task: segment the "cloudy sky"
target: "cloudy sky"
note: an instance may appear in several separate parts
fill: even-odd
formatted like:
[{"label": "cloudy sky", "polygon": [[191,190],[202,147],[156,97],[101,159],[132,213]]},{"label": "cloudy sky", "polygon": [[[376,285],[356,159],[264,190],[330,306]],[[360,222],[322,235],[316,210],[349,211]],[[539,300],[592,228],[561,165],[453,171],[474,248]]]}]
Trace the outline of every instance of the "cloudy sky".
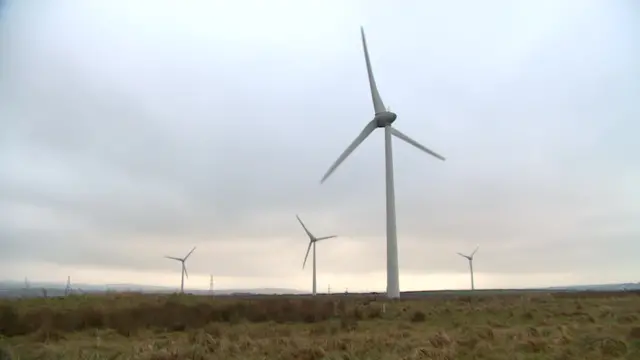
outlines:
[{"label": "cloudy sky", "polygon": [[298,213],[316,235],[341,235],[318,245],[318,285],[320,289],[385,290],[384,136],[377,130],[323,185],[318,184],[321,176],[373,115],[358,27],[364,24],[379,89],[385,104],[400,115],[394,126],[448,158],[443,163],[398,140],[394,145],[401,289],[468,288],[467,262],[455,252],[469,252],[480,243],[475,263],[478,288],[640,281],[640,158],[640,6],[633,0],[458,1],[454,2],[344,0],[202,1],[11,1],[0,11],[0,274],[4,280],[64,281],[69,274],[75,282],[179,285],[179,264],[161,258],[165,255],[181,256],[198,246],[189,262],[188,288],[207,288],[212,273],[218,288],[278,287],[310,289],[311,268],[301,269],[308,240],[294,217]]}]

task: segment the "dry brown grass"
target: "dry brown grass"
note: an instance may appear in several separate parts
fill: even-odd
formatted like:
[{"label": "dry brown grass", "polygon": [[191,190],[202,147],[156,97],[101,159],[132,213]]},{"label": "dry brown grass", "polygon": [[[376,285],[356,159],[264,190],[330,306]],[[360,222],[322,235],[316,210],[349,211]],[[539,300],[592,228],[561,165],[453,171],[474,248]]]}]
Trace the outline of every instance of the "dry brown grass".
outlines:
[{"label": "dry brown grass", "polygon": [[[429,296],[424,298],[389,302],[368,297],[320,296],[316,298],[271,296],[248,298],[212,298],[192,296],[151,296],[124,294],[101,296],[74,296],[58,299],[29,299],[0,301],[0,346],[15,359],[147,359],[152,360],[187,359],[289,359],[304,360],[327,359],[568,359],[640,359],[640,293],[575,293],[549,294],[529,293],[524,295]],[[386,313],[381,311],[386,302]]]}]

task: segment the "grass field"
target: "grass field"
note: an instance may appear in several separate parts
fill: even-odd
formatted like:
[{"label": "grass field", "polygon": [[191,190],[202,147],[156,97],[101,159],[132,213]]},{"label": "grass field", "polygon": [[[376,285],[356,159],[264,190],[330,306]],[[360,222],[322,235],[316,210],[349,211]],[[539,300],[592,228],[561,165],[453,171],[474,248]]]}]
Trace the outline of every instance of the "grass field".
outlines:
[{"label": "grass field", "polygon": [[0,301],[0,346],[10,359],[245,359],[291,359],[302,360],[325,359],[530,359],[640,359],[640,293],[592,293],[521,294],[460,296],[444,295],[392,302],[363,296],[269,296],[248,298],[122,294],[44,299],[40,298]]}]

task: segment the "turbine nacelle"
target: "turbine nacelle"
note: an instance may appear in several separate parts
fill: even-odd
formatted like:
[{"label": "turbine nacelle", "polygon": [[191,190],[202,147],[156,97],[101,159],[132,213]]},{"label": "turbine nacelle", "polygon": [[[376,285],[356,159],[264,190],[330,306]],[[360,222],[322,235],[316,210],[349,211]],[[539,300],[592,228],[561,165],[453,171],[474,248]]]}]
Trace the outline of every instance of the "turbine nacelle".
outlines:
[{"label": "turbine nacelle", "polygon": [[[303,264],[303,269],[304,269],[309,253],[313,244],[323,240],[329,239],[337,237],[337,235],[326,236],[320,237],[315,237],[307,228],[298,215],[296,215],[296,217],[298,221],[309,238],[309,242],[308,245]],[[315,254],[315,249],[314,252]]]},{"label": "turbine nacelle", "polygon": [[396,119],[398,115],[394,113],[389,111],[384,111],[386,112],[377,113],[374,118],[374,120],[376,123],[377,127],[383,128],[387,126],[392,124]]}]

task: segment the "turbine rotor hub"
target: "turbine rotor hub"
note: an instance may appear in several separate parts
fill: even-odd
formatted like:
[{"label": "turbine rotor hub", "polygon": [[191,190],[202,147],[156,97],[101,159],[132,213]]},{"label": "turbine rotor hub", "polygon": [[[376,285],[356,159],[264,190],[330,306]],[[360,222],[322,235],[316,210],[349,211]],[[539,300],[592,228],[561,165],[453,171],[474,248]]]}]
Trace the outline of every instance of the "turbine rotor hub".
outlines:
[{"label": "turbine rotor hub", "polygon": [[384,111],[386,112],[381,112],[376,114],[374,118],[376,122],[378,127],[385,127],[392,124],[396,119],[398,115],[394,113],[389,111]]}]

